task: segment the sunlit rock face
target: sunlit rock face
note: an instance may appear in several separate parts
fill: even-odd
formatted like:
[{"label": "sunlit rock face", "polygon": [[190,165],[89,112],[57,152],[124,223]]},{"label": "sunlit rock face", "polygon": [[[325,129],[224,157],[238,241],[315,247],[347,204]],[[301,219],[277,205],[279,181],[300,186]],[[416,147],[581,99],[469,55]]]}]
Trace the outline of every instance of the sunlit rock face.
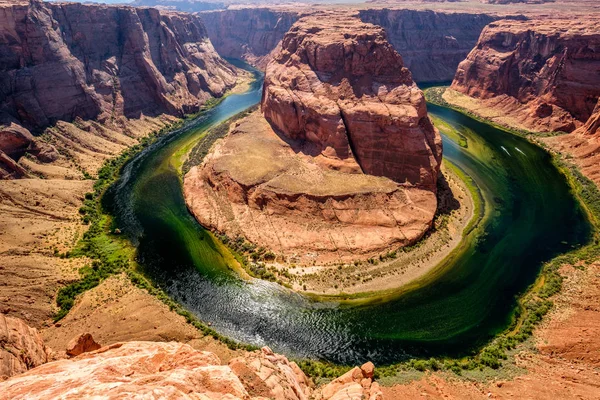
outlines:
[{"label": "sunlit rock face", "polygon": [[195,111],[209,98],[221,95],[236,82],[237,70],[218,56],[208,39],[206,31],[198,17],[188,14],[121,6],[87,5],[71,3],[56,4],[33,1],[29,3],[0,4],[0,123],[17,122],[29,129],[41,129],[60,120],[70,121],[76,118],[106,120],[118,116],[136,117],[165,112],[178,115]]},{"label": "sunlit rock face", "polygon": [[492,23],[484,29],[476,46],[468,56],[459,66],[452,85],[452,89],[484,101],[486,105],[515,118],[528,129],[544,132],[561,131],[570,132],[585,124],[594,113],[600,94],[600,34],[597,20],[579,21],[556,19],[522,21],[504,20]]}]

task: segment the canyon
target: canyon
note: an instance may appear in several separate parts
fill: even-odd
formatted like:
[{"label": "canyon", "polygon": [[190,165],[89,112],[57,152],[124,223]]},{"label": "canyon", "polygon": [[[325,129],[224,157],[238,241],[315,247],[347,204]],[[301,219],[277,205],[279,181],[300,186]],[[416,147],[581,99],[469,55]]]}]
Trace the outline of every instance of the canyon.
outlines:
[{"label": "canyon", "polygon": [[431,225],[437,204],[436,192],[442,152],[441,138],[428,118],[423,94],[414,83],[400,56],[387,41],[383,30],[356,18],[333,15],[304,17],[294,24],[282,41],[282,49],[267,66],[261,107],[264,120],[257,112],[237,122],[229,134],[207,157],[201,168],[192,168],[184,180],[184,191],[189,208],[202,225],[232,237],[243,236],[250,242],[302,263],[318,263],[366,258],[398,246],[409,245],[421,238]]},{"label": "canyon", "polygon": [[0,82],[0,123],[4,127],[0,139],[0,175],[17,177],[26,175],[26,169],[17,161],[26,154],[41,163],[56,161],[58,154],[51,144],[30,135],[29,130],[39,135],[49,126],[78,119],[95,121],[99,124],[121,130],[125,127],[128,119],[139,119],[144,116],[157,117],[162,114],[181,116],[198,111],[202,104],[214,97],[219,97],[235,85],[243,72],[227,63],[215,52],[199,19],[187,14],[123,7],[92,6],[73,3],[58,4],[35,2],[3,4],[0,10]]},{"label": "canyon", "polygon": [[475,48],[459,66],[451,89],[482,101],[482,105],[501,112],[514,120],[520,127],[537,132],[572,132],[584,124],[590,118],[600,95],[599,81],[600,57],[595,50],[600,44],[599,21],[594,19],[586,21],[570,21],[565,29],[566,20],[557,19],[523,21],[505,20],[492,23],[485,28]]},{"label": "canyon", "polygon": [[[446,82],[452,80],[458,65],[475,45],[482,30],[487,24],[501,17],[493,14],[477,13],[448,13],[425,10],[366,9],[353,12],[364,22],[380,26],[385,29],[388,40],[402,56],[406,67],[412,72],[414,80],[418,82]],[[230,9],[223,11],[207,11],[199,14],[206,26],[208,34],[217,52],[223,57],[243,59],[263,70],[276,52],[283,37],[295,21],[310,12],[304,8],[297,9],[286,7],[271,9],[270,8],[250,8]]]},{"label": "canyon", "polygon": [[[202,333],[146,290],[133,285],[126,273],[114,275],[78,297],[69,315],[54,324],[57,289],[78,279],[88,260],[63,257],[88,228],[78,213],[102,163],[176,123],[249,80],[249,75],[221,57],[240,58],[266,72],[262,109],[230,124],[227,137],[216,144],[204,163],[187,173],[183,186],[190,210],[206,227],[239,235],[302,263],[351,261],[414,242],[432,225],[441,160],[441,138],[427,117],[423,95],[413,81],[455,81],[443,97],[450,103],[507,126],[545,133],[564,131],[572,134],[538,138],[553,150],[570,157],[585,175],[600,185],[597,21],[567,19],[499,14],[499,9],[449,11],[358,9],[329,13],[326,5],[303,7],[243,8],[189,14],[141,7],[2,1],[0,5],[0,261],[0,381],[0,398],[28,398],[147,395],[156,397],[314,399],[487,398],[510,398],[526,392],[530,398],[596,398],[598,383],[598,262],[562,265],[563,289],[554,299],[555,308],[536,331],[531,346],[519,350],[509,377],[477,383],[431,371],[418,375],[409,384],[378,386],[371,362],[317,387],[293,362],[267,348],[251,352],[232,349]],[[68,358],[69,342],[88,332],[104,347]],[[189,2],[190,11],[225,6],[219,3],[206,6]],[[403,154],[408,162],[396,164],[395,154]]]}]

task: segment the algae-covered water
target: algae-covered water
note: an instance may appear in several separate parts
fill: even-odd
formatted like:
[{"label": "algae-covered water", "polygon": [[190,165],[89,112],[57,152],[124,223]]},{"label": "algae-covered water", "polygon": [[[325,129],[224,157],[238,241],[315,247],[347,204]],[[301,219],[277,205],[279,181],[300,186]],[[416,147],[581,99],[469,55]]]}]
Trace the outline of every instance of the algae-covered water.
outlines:
[{"label": "algae-covered water", "polygon": [[184,306],[221,333],[245,343],[271,346],[274,350],[298,357],[309,357],[350,364],[371,360],[379,364],[400,361],[412,355],[458,355],[472,350],[509,325],[518,295],[534,282],[543,262],[587,242],[590,228],[565,179],[553,165],[548,154],[525,140],[476,121],[452,110],[430,105],[429,112],[455,131],[444,137],[444,158],[461,169],[475,181],[484,200],[483,219],[445,263],[419,281],[391,295],[360,304],[312,300],[271,282],[241,279],[231,268],[236,263],[227,249],[197,223],[185,207],[178,168],[185,151],[202,139],[205,130],[259,102],[262,82],[259,78],[248,93],[230,96],[209,112],[147,149],[126,166],[120,179],[107,195],[106,200],[120,227],[138,247],[138,259],[146,274]]}]

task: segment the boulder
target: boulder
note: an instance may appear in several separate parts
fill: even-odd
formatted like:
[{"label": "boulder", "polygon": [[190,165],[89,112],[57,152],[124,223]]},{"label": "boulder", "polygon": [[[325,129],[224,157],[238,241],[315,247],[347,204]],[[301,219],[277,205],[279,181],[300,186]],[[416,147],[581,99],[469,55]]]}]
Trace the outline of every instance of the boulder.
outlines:
[{"label": "boulder", "polygon": [[86,334],[82,334],[72,339],[68,344],[66,350],[66,354],[71,357],[80,355],[81,354],[97,350],[101,348],[99,344],[95,342],[91,334],[87,333]]}]

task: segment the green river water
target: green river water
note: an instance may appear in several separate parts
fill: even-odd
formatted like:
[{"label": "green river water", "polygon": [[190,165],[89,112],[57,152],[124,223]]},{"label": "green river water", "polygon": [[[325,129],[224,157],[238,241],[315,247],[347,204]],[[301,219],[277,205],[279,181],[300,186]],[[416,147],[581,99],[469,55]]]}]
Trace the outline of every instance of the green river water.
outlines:
[{"label": "green river water", "polygon": [[147,149],[126,165],[119,180],[105,196],[105,203],[121,228],[138,248],[138,259],[148,277],[189,310],[222,334],[246,343],[271,346],[274,350],[293,356],[322,359],[338,363],[355,364],[368,360],[381,364],[397,362],[413,356],[462,355],[480,346],[511,323],[518,295],[534,282],[543,262],[588,242],[590,227],[564,178],[553,165],[548,154],[527,141],[446,108],[430,105],[429,112],[461,133],[462,147],[444,134],[444,158],[464,171],[479,187],[484,203],[482,220],[448,259],[433,272],[414,284],[391,295],[360,304],[310,299],[271,282],[241,279],[231,269],[232,257],[224,246],[198,224],[186,209],[177,168],[184,150],[201,140],[206,129],[217,124],[257,103],[260,99],[262,80],[258,79],[249,92],[228,97],[216,107]]}]

